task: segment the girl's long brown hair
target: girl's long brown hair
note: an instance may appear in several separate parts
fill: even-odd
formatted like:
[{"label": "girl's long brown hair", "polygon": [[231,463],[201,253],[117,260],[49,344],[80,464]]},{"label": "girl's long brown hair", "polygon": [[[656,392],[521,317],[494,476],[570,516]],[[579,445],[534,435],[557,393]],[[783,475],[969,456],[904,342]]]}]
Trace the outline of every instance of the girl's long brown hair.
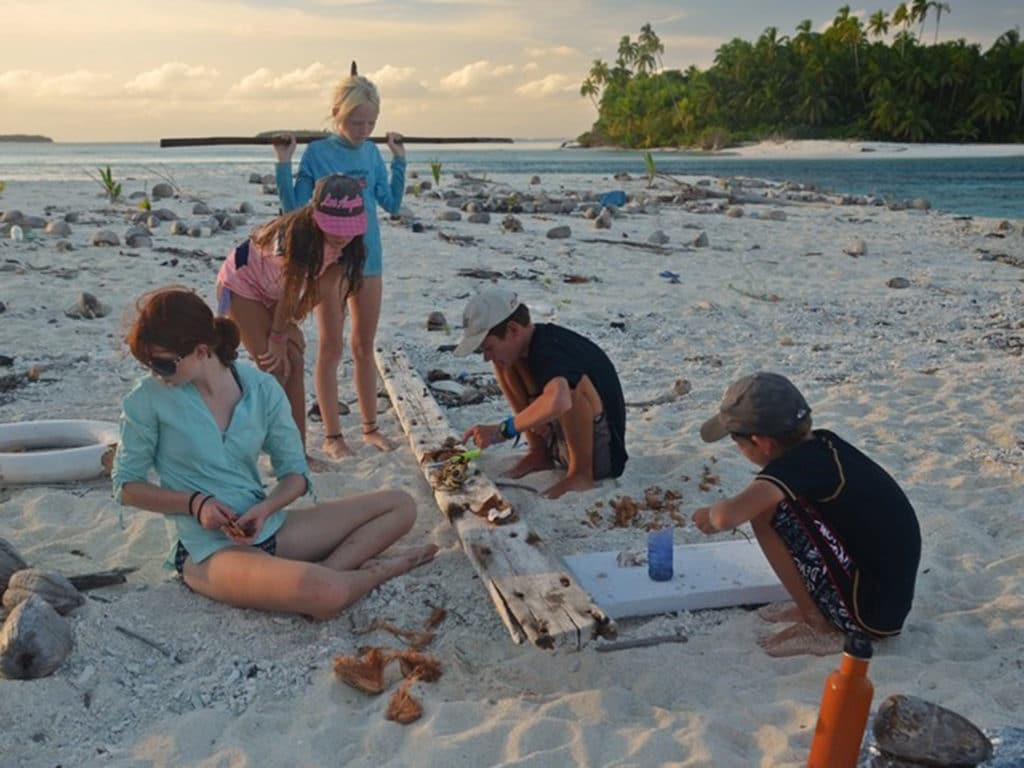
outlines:
[{"label": "girl's long brown hair", "polygon": [[[283,296],[294,297],[293,320],[301,320],[319,303],[318,280],[323,264],[324,235],[313,219],[313,207],[311,203],[280,216],[254,232],[250,237],[262,251],[272,248],[282,254],[284,279]],[[362,281],[366,255],[363,236],[357,236],[344,247],[341,261],[347,292],[341,297],[343,301],[351,294],[357,292]]]},{"label": "girl's long brown hair", "polygon": [[215,353],[222,364],[227,365],[237,358],[240,335],[237,325],[227,317],[216,317],[208,305],[193,290],[180,286],[166,286],[143,294],[135,303],[134,316],[126,336],[126,341],[133,356],[144,364],[148,364],[155,346],[183,357],[189,354],[200,344],[205,344]]}]

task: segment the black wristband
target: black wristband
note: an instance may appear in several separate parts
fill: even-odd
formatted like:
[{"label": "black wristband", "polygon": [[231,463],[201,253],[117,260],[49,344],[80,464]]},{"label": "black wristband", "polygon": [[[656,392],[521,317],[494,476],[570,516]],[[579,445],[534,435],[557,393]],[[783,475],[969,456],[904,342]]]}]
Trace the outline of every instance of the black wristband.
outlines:
[{"label": "black wristband", "polygon": [[196,491],[191,494],[188,503],[188,511],[190,516],[195,517],[196,515],[193,509],[193,505],[195,500],[198,496],[202,495],[202,491]]}]

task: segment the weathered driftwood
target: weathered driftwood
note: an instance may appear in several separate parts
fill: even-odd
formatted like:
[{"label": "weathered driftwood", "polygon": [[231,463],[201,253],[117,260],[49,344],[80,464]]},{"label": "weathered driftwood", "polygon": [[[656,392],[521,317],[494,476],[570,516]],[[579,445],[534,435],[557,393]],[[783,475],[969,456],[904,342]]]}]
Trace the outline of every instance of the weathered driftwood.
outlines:
[{"label": "weathered driftwood", "polygon": [[685,643],[689,641],[686,635],[675,634],[669,635],[661,635],[644,638],[604,643],[595,647],[596,652],[610,652],[635,648],[650,647],[667,643]]},{"label": "weathered driftwood", "polygon": [[79,591],[86,591],[126,583],[126,576],[136,571],[137,567],[123,567],[110,570],[67,577],[69,582]]},{"label": "weathered driftwood", "polygon": [[11,543],[0,537],[0,595],[2,595],[6,588],[11,575],[18,571],[28,568],[28,565]]},{"label": "weathered driftwood", "polygon": [[[525,639],[542,648],[578,649],[608,625],[608,620],[563,565],[538,548],[539,539],[515,513],[506,524],[494,525],[480,515],[481,508],[494,497],[505,503],[497,486],[473,465],[468,480],[460,490],[434,489],[435,499],[458,533],[468,557],[480,575],[504,623],[517,644]],[[385,352],[379,347],[376,352],[377,365],[395,409],[426,479],[432,486],[430,461],[427,453],[441,447],[450,436],[458,439],[428,388],[400,348]]]},{"label": "weathered driftwood", "polygon": [[49,572],[33,568],[27,568],[14,573],[10,578],[2,599],[4,607],[9,612],[34,595],[40,597],[62,615],[66,614],[83,604],[85,599],[66,577],[56,572]]},{"label": "weathered driftwood", "polygon": [[[270,145],[276,142],[276,134],[261,134],[254,136],[229,136],[164,138],[160,139],[160,148],[204,146],[249,145]],[[513,139],[505,137],[431,137],[403,136],[401,143],[408,144],[420,143],[431,144],[501,143],[513,143]],[[296,133],[296,143],[306,144],[332,135],[326,133]],[[368,141],[375,143],[386,143],[387,138],[382,136],[369,137]]]},{"label": "weathered driftwood", "polygon": [[12,679],[33,679],[49,675],[57,669],[74,647],[71,625],[40,597],[32,595],[9,614],[0,632],[0,675]]}]

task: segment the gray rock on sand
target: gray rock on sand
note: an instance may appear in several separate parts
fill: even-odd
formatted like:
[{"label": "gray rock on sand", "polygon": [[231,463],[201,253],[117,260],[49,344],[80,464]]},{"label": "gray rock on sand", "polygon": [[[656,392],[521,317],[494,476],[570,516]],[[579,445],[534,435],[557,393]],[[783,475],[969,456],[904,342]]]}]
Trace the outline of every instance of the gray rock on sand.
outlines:
[{"label": "gray rock on sand", "polygon": [[599,205],[591,204],[583,205],[581,209],[583,218],[590,220],[594,219],[599,215],[601,208]]},{"label": "gray rock on sand", "polygon": [[151,214],[146,217],[144,222],[147,227],[152,230],[158,227],[162,221],[159,216]]},{"label": "gray rock on sand", "polygon": [[469,214],[467,220],[469,223],[484,224],[490,223],[490,214],[484,211],[480,211]]},{"label": "gray rock on sand", "polygon": [[125,244],[130,247],[151,247],[152,242],[150,230],[144,226],[137,225],[128,229],[125,234]]},{"label": "gray rock on sand", "polygon": [[179,219],[178,215],[172,210],[165,208],[160,208],[152,211],[151,213],[157,217],[162,221],[174,221]]},{"label": "gray rock on sand", "polygon": [[98,247],[107,246],[116,246],[120,245],[120,240],[116,234],[109,230],[101,229],[94,234],[91,240],[91,244]]},{"label": "gray rock on sand", "polygon": [[731,206],[726,210],[725,215],[730,218],[739,218],[743,217],[744,213],[743,208],[736,206]]},{"label": "gray rock on sand", "polygon": [[843,253],[853,257],[857,257],[866,255],[867,249],[865,241],[859,238],[855,238],[852,242],[843,249]]},{"label": "gray rock on sand", "polygon": [[535,175],[530,178],[530,185],[537,185],[541,184],[541,180],[539,176]]},{"label": "gray rock on sand", "polygon": [[63,217],[64,221],[71,224],[78,223],[81,215],[77,212],[73,211],[66,213]]},{"label": "gray rock on sand", "polygon": [[173,235],[188,235],[188,227],[184,222],[177,220],[172,222],[170,229],[170,233]]},{"label": "gray rock on sand", "polygon": [[15,209],[4,211],[0,218],[0,222],[9,224],[23,226],[25,219],[25,215],[20,211]]},{"label": "gray rock on sand", "polygon": [[709,247],[709,240],[706,232],[702,231],[692,240],[692,246],[698,248]]},{"label": "gray rock on sand", "polygon": [[610,229],[612,222],[612,216],[611,211],[607,208],[603,208],[599,214],[594,220],[594,227],[598,229]]},{"label": "gray rock on sand", "polygon": [[109,314],[110,310],[109,305],[104,304],[94,295],[88,292],[82,292],[75,303],[65,309],[65,315],[74,319],[94,319],[103,317]]},{"label": "gray rock on sand", "polygon": [[911,284],[908,279],[901,277],[893,277],[886,282],[887,286],[893,289],[904,289],[909,288]]},{"label": "gray rock on sand", "polygon": [[571,237],[571,228],[567,225],[562,225],[549,229],[545,235],[549,239],[565,239]]},{"label": "gray rock on sand", "polygon": [[192,209],[192,215],[210,215],[212,212],[208,205],[201,201],[195,203]]},{"label": "gray rock on sand", "polygon": [[52,221],[47,224],[44,231],[48,234],[55,235],[61,237],[65,237],[71,235],[71,226],[65,221],[59,220],[57,221]]},{"label": "gray rock on sand", "polygon": [[253,184],[263,184],[263,178],[261,174],[255,173],[250,173],[248,180],[248,183]]},{"label": "gray rock on sand", "polygon": [[43,229],[49,224],[48,220],[44,217],[28,215],[25,219],[23,226],[30,229],[34,229],[38,230]]},{"label": "gray rock on sand", "polygon": [[66,240],[60,240],[55,244],[55,248],[57,252],[70,252],[75,250],[73,245],[70,241]]},{"label": "gray rock on sand", "polygon": [[462,219],[461,213],[455,210],[446,210],[439,213],[437,217],[438,220],[451,222],[458,221]]},{"label": "gray rock on sand", "polygon": [[784,211],[777,209],[773,209],[766,212],[762,217],[764,219],[774,221],[784,221],[788,218]]},{"label": "gray rock on sand", "polygon": [[520,220],[516,217],[510,214],[505,216],[502,221],[501,226],[504,231],[516,233],[523,231],[523,226]]},{"label": "gray rock on sand", "polygon": [[8,615],[0,632],[0,675],[10,679],[34,679],[47,676],[57,670],[73,649],[73,637],[70,623],[40,597],[35,595],[18,605]]},{"label": "gray rock on sand", "polygon": [[929,210],[931,206],[930,202],[924,198],[916,198],[910,203],[910,207],[916,210],[920,210],[925,211]]},{"label": "gray rock on sand", "polygon": [[247,214],[251,214],[255,212],[255,210],[251,203],[247,202],[242,202],[237,209],[238,213]]},{"label": "gray rock on sand", "polygon": [[669,237],[661,230],[654,230],[648,238],[648,242],[655,245],[663,245],[669,242]]},{"label": "gray rock on sand", "polygon": [[432,311],[428,316],[426,326],[428,331],[438,331],[445,330],[448,326],[447,320],[442,312],[438,311]]},{"label": "gray rock on sand", "polygon": [[171,184],[165,182],[161,182],[154,185],[151,192],[151,197],[155,200],[174,197],[175,193],[174,189]]}]

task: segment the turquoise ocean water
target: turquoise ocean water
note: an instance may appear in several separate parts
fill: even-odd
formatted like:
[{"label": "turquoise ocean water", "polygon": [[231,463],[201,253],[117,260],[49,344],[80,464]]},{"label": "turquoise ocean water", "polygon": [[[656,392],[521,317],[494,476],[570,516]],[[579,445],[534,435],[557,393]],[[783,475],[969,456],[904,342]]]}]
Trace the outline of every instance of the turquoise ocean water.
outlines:
[{"label": "turquoise ocean water", "polygon": [[[762,159],[668,152],[656,153],[657,170],[685,176],[743,176],[811,184],[825,191],[858,194],[872,194],[899,199],[926,197],[936,209],[960,215],[1024,218],[1024,144],[1017,155],[998,157],[913,158],[884,153],[867,153],[835,159]],[[190,184],[204,181],[244,183],[248,173],[272,174],[272,150],[266,146],[181,148],[161,149],[155,142],[145,143],[70,143],[36,144],[0,143],[0,179],[10,184],[20,181],[54,182],[86,179],[97,167],[111,165],[116,178],[153,178],[153,168],[171,173],[177,181]],[[441,160],[444,174],[460,171],[480,175],[526,175],[563,174],[594,176],[597,192],[616,188],[612,175],[624,171],[640,177],[645,173],[641,151],[561,149],[553,142],[519,141],[511,145],[409,145],[410,168],[430,179],[429,161]]]}]

